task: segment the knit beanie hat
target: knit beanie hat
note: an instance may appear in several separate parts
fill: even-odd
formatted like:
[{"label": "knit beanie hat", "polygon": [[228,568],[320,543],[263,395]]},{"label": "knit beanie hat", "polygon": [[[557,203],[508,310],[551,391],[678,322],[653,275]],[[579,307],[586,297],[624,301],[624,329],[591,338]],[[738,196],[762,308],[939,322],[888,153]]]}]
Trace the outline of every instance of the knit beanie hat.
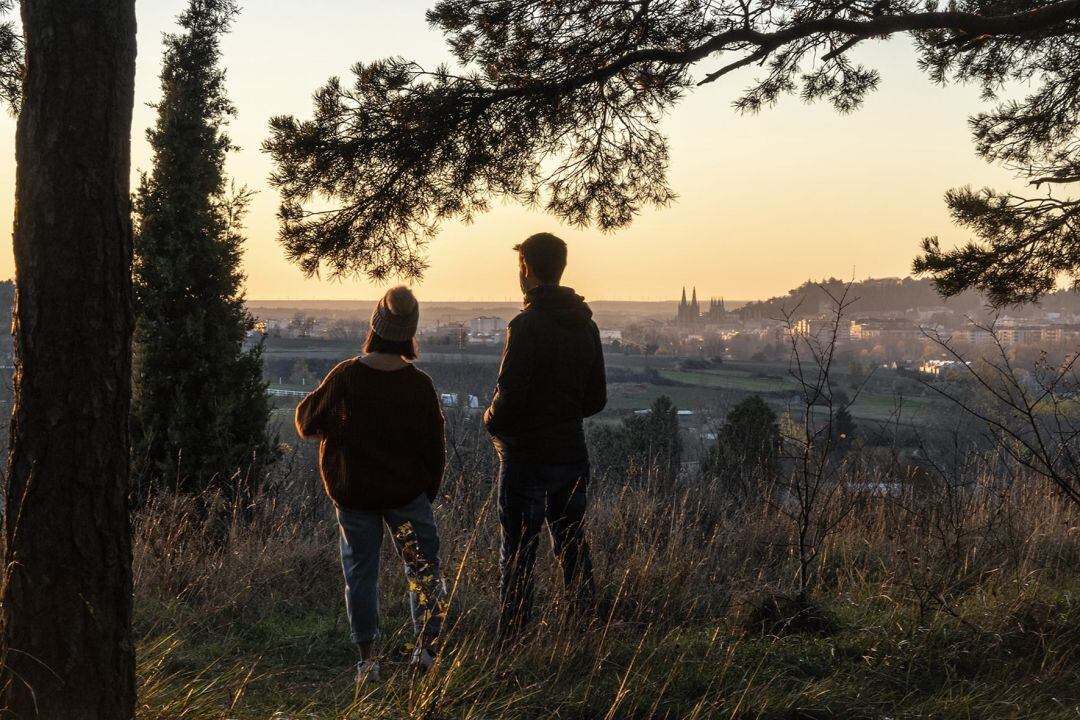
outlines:
[{"label": "knit beanie hat", "polygon": [[373,332],[384,340],[395,342],[410,341],[414,336],[418,326],[419,312],[418,302],[410,289],[403,285],[389,289],[373,310],[370,321]]}]

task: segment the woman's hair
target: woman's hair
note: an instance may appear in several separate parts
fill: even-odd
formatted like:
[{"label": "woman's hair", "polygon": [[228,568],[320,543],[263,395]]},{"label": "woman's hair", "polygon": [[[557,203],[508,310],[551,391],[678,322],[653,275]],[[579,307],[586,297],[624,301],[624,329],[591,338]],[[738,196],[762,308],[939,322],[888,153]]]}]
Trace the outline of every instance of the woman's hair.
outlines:
[{"label": "woman's hair", "polygon": [[408,360],[415,360],[418,356],[418,349],[415,337],[405,341],[392,341],[384,339],[369,328],[362,350],[366,354],[378,352],[382,353],[398,355]]}]

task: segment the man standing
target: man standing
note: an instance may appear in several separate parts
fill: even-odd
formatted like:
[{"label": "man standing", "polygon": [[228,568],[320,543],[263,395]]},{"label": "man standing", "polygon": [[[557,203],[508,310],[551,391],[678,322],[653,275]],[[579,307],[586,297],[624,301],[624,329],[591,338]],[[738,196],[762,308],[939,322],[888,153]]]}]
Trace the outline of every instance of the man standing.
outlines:
[{"label": "man standing", "polygon": [[509,323],[496,391],[483,419],[500,456],[499,499],[502,532],[500,636],[507,640],[519,634],[531,614],[532,574],[541,527],[547,523],[569,596],[581,607],[590,608],[594,600],[594,588],[584,524],[589,466],[582,419],[600,412],[606,404],[606,377],[600,337],[589,306],[572,289],[559,285],[567,260],[567,244],[554,235],[540,232],[517,246],[520,284],[525,297],[524,310]]}]

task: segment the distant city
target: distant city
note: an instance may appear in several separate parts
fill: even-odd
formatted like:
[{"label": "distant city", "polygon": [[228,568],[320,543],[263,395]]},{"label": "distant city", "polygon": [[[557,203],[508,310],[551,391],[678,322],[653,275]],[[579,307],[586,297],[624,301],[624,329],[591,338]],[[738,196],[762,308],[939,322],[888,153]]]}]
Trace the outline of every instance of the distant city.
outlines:
[{"label": "distant city", "polygon": [[[726,299],[722,293],[704,293],[692,282],[673,288],[670,301],[590,301],[607,359],[610,403],[603,417],[614,420],[627,413],[643,412],[661,395],[672,397],[680,411],[680,422],[705,439],[730,403],[756,393],[780,413],[789,405],[797,389],[791,376],[792,341],[803,337],[835,344],[834,372],[839,383],[858,395],[851,412],[862,423],[889,422],[900,417],[911,428],[930,422],[938,406],[925,381],[959,379],[962,362],[1005,354],[1015,366],[1030,375],[1041,364],[1062,362],[1080,349],[1080,294],[1065,290],[1049,294],[1037,304],[991,311],[981,296],[971,292],[943,300],[928,280],[884,277],[849,284],[835,279],[806,283],[782,296],[751,302]],[[255,323],[248,342],[263,345],[264,376],[270,394],[279,399],[285,424],[291,407],[316,384],[334,364],[358,353],[373,305],[370,301],[260,301],[247,302]],[[434,377],[445,406],[478,411],[490,398],[508,322],[522,309],[519,302],[424,302],[420,332],[421,366]],[[13,351],[10,335],[0,336],[0,358],[6,372],[0,388],[0,403],[10,403]],[[12,282],[0,282],[0,312],[10,314],[15,292]]]},{"label": "distant city", "polygon": [[[596,301],[591,303],[608,353],[724,360],[774,360],[783,355],[793,333],[819,337],[824,333],[854,357],[939,373],[943,351],[938,338],[961,351],[978,353],[986,347],[1032,348],[1040,351],[1080,347],[1080,295],[1067,290],[1052,294],[1038,304],[992,312],[974,292],[943,300],[929,281],[910,278],[869,279],[848,285],[840,281],[808,282],[784,296],[756,302],[727,301],[721,296],[701,298],[695,286],[680,288],[671,302]],[[261,301],[248,304],[257,319],[256,332],[273,337],[342,340],[361,338],[366,332],[371,302],[296,303]],[[426,303],[419,340],[430,351],[496,348],[504,343],[507,323],[521,307],[510,303]],[[837,310],[843,296],[841,314],[837,323]]]}]

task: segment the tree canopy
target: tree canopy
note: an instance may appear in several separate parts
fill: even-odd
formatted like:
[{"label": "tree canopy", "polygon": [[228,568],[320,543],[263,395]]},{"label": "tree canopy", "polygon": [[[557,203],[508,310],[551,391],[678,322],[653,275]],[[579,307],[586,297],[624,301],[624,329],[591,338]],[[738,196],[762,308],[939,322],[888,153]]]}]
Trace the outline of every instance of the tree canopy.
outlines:
[{"label": "tree canopy", "polygon": [[[24,58],[25,47],[22,36],[17,32],[13,20],[4,19],[0,24],[0,101],[8,106],[13,113],[17,113],[21,103],[22,82],[25,65]],[[14,7],[14,0],[0,0],[0,18],[6,18]]]},{"label": "tree canopy", "polygon": [[[271,181],[281,191],[281,239],[290,257],[309,273],[416,276],[424,270],[423,244],[446,218],[468,219],[488,209],[493,198],[508,198],[543,209],[569,222],[610,230],[628,224],[643,206],[664,206],[676,197],[667,181],[668,143],[658,126],[662,115],[691,90],[740,69],[754,66],[757,74],[734,104],[737,111],[759,111],[789,93],[829,101],[840,113],[855,110],[880,81],[878,70],[855,63],[850,54],[857,44],[898,34],[913,36],[921,64],[934,81],[977,83],[994,107],[971,118],[977,153],[1011,167],[1047,194],[1032,198],[968,188],[950,191],[945,199],[956,220],[974,230],[974,241],[951,251],[929,237],[915,267],[932,275],[947,295],[975,286],[999,303],[1030,300],[1049,290],[1062,272],[1078,279],[1077,202],[1059,196],[1061,186],[1080,180],[1080,146],[1075,135],[1080,109],[1080,1],[963,0],[947,4],[930,0],[440,0],[428,13],[428,21],[445,35],[459,65],[429,70],[400,57],[354,65],[351,85],[333,77],[316,93],[313,118],[274,117],[265,147],[277,165]],[[1030,83],[1035,89],[1023,100],[1005,99],[1000,93],[1011,83]]]},{"label": "tree canopy", "polygon": [[760,396],[754,395],[739,402],[728,412],[725,422],[718,430],[716,442],[703,453],[700,470],[703,477],[720,477],[725,481],[730,491],[737,496],[746,497],[756,490],[758,485],[771,481],[779,466],[781,435],[777,416]]},{"label": "tree canopy", "polygon": [[618,479],[637,481],[651,479],[668,484],[673,483],[679,475],[682,458],[682,444],[677,409],[667,395],[660,395],[651,405],[648,411],[625,416],[619,425],[594,423],[590,426],[589,443],[592,460],[600,475]]}]

